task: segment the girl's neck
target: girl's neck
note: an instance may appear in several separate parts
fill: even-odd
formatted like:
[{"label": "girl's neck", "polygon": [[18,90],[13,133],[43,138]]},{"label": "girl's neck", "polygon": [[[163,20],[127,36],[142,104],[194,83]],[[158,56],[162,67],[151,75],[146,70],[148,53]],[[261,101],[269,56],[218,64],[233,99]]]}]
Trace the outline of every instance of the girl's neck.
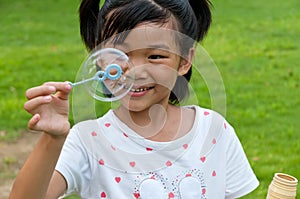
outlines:
[{"label": "girl's neck", "polygon": [[[194,119],[194,111],[186,110],[188,109],[178,107],[173,105],[167,104],[167,106],[158,105],[154,105],[150,108],[146,110],[138,112],[133,112],[128,110],[123,107],[119,107],[115,112],[119,119],[123,122],[130,128],[143,137],[150,140],[164,142],[174,140],[185,135],[192,128]],[[182,121],[184,117],[184,122]]]}]

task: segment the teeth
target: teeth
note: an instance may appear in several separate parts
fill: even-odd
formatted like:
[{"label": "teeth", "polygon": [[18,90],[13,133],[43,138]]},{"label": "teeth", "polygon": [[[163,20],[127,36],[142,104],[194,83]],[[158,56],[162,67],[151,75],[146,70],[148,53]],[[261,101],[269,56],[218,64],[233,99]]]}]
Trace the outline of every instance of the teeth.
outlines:
[{"label": "teeth", "polygon": [[148,88],[135,88],[137,89],[133,88],[129,91],[134,92],[142,92],[148,90],[150,89]]}]

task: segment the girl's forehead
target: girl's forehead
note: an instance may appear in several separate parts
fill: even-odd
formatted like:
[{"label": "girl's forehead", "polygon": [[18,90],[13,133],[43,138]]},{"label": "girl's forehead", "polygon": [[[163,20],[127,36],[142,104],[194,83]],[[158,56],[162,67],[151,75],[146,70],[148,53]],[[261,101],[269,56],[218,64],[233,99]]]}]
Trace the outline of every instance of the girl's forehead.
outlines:
[{"label": "girl's forehead", "polygon": [[182,38],[182,34],[178,32],[173,29],[172,24],[167,23],[162,25],[153,23],[142,23],[137,26],[134,29],[117,34],[110,38],[108,42],[106,42],[106,46],[111,45],[110,47],[116,47],[122,50],[127,52],[136,50],[141,49],[148,49],[148,48],[165,50],[174,53],[179,54],[180,52],[179,40]]}]

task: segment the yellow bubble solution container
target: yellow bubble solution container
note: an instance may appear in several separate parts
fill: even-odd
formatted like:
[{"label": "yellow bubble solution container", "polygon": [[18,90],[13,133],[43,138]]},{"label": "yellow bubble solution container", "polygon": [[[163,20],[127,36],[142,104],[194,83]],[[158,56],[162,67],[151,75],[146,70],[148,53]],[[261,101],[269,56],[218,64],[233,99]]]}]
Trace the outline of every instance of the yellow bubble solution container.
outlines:
[{"label": "yellow bubble solution container", "polygon": [[296,197],[296,195],[298,180],[294,177],[290,175],[282,173],[275,173],[275,174],[271,183],[269,186],[267,197],[266,199],[295,199]]}]

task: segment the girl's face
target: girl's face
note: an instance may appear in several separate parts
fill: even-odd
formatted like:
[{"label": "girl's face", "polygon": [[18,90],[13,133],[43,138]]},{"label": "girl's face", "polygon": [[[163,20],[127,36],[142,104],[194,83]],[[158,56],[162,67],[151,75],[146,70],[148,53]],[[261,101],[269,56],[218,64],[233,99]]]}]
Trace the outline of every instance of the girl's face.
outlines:
[{"label": "girl's face", "polygon": [[131,111],[137,112],[149,109],[152,105],[159,104],[165,107],[168,105],[169,96],[178,76],[186,73],[191,66],[191,60],[183,59],[180,54],[180,50],[177,44],[176,32],[172,30],[172,24],[170,22],[162,26],[152,23],[144,23],[137,26],[137,27],[130,31],[125,40],[112,46],[126,53],[134,67],[135,81],[133,86],[128,95],[120,100],[123,107],[125,107]]}]

